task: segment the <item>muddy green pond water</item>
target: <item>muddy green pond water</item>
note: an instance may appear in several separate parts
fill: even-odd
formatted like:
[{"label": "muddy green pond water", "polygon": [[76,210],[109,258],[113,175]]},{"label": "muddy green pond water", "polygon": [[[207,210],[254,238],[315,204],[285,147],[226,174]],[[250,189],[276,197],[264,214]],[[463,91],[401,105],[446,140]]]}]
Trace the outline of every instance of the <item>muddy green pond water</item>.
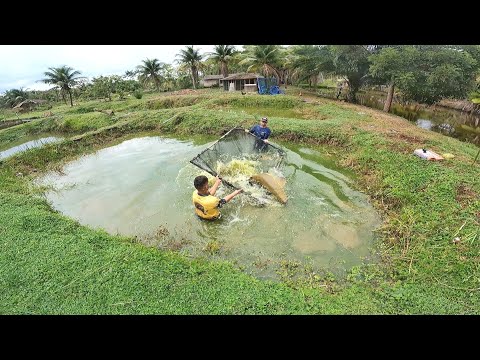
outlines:
[{"label": "muddy green pond water", "polygon": [[[205,257],[231,261],[247,272],[262,278],[276,278],[281,267],[289,263],[308,265],[315,269],[326,268],[336,272],[343,272],[363,261],[372,261],[373,255],[371,250],[374,239],[374,229],[380,225],[380,219],[364,194],[352,189],[350,177],[319,152],[305,147],[282,144],[288,155],[282,173],[286,179],[287,204],[283,205],[267,194],[262,206],[253,206],[246,195],[239,195],[221,209],[222,217],[215,222],[202,221],[195,215],[192,200],[194,178],[204,172],[188,162],[213,142],[182,140],[152,136],[131,139],[80,158],[64,166],[63,173],[51,173],[39,180],[39,184],[48,186],[45,195],[54,208],[85,225],[104,229],[110,233],[134,236],[145,245],[171,249],[192,257]],[[228,194],[231,190],[222,184],[217,193],[219,197]]]}]

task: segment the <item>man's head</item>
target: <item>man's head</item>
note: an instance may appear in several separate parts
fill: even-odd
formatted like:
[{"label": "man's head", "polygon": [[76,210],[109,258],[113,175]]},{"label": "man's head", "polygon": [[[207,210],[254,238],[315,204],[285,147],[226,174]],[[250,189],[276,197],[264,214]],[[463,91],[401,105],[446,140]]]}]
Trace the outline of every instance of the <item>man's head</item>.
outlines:
[{"label": "man's head", "polygon": [[267,117],[263,117],[261,120],[260,125],[261,123],[262,127],[266,127],[268,123],[268,119]]},{"label": "man's head", "polygon": [[194,179],[194,186],[197,190],[204,191],[206,186],[207,188],[208,186],[208,179],[206,176],[202,175],[198,176]]}]

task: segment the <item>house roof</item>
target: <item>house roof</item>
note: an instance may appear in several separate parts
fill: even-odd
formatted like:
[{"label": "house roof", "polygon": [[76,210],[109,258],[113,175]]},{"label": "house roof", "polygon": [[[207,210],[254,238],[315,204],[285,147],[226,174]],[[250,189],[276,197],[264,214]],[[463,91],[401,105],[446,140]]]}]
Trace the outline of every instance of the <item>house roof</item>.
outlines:
[{"label": "house roof", "polygon": [[207,75],[202,79],[205,80],[210,80],[219,79],[223,79],[224,76],[222,75]]},{"label": "house roof", "polygon": [[25,100],[16,105],[14,108],[20,108],[29,105],[33,104],[35,105],[47,102],[46,100],[36,99],[28,99],[26,100]]},{"label": "house roof", "polygon": [[223,80],[242,80],[249,79],[264,78],[264,77],[258,74],[252,73],[242,73],[240,74],[233,74],[229,76],[222,79]]}]

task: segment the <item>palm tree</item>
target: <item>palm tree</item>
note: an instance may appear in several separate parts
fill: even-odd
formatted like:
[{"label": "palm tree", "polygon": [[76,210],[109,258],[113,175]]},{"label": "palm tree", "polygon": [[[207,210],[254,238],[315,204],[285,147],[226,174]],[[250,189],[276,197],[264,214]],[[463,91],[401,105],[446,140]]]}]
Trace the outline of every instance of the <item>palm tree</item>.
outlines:
[{"label": "palm tree", "polygon": [[201,62],[202,72],[203,75],[217,75],[221,73],[220,70],[219,63],[218,65],[217,61],[210,57]]},{"label": "palm tree", "polygon": [[174,67],[170,64],[165,64],[165,65],[162,70],[164,70],[162,72],[163,84],[164,90],[170,91],[175,88],[175,84],[176,80],[175,75],[175,71]]},{"label": "palm tree", "polygon": [[154,82],[157,91],[160,91],[160,85],[162,77],[160,73],[164,67],[166,65],[157,59],[148,59],[142,60],[143,64],[137,66],[137,70],[140,76],[139,77],[140,82],[145,85],[150,82]]},{"label": "palm tree", "polygon": [[241,65],[245,64],[248,65],[247,71],[261,71],[266,78],[270,75],[274,75],[279,81],[280,76],[277,70],[279,63],[279,57],[280,47],[277,45],[257,45],[255,46],[245,46],[245,52],[243,55],[243,59],[240,63]]},{"label": "palm tree", "polygon": [[18,89],[15,89],[7,90],[4,95],[0,97],[0,107],[12,108],[13,107],[19,103],[27,99],[28,97],[28,93],[22,88]]},{"label": "palm tree", "polygon": [[123,76],[126,79],[133,79],[135,78],[137,74],[137,70],[127,70]]},{"label": "palm tree", "polygon": [[318,78],[321,73],[333,71],[333,67],[331,57],[326,46],[310,45],[293,45],[290,49],[285,62],[285,66],[289,71],[291,79],[295,79],[299,82],[309,80],[309,86],[316,86]]},{"label": "palm tree", "polygon": [[233,45],[215,45],[214,52],[209,53],[211,59],[212,59],[219,64],[220,70],[223,76],[226,77],[228,76],[228,64],[237,51]]},{"label": "palm tree", "polygon": [[193,46],[187,46],[186,49],[182,49],[179,54],[176,55],[180,58],[176,61],[188,67],[189,65],[193,84],[193,88],[196,89],[196,84],[198,81],[198,70],[203,56],[199,54],[199,50],[195,50]]},{"label": "palm tree", "polygon": [[61,90],[63,98],[66,104],[65,93],[66,92],[69,94],[71,106],[73,106],[72,94],[71,93],[71,88],[77,84],[78,80],[85,78],[83,77],[76,76],[81,74],[81,72],[77,71],[70,67],[64,65],[64,66],[56,68],[52,67],[48,69],[51,70],[44,73],[46,79],[38,80],[47,84],[53,84]]}]

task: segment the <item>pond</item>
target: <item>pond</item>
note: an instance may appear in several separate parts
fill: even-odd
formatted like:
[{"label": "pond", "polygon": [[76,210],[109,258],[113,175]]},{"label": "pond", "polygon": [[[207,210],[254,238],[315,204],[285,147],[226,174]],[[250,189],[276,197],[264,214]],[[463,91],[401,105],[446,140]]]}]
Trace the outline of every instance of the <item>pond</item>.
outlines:
[{"label": "pond", "polygon": [[[351,188],[351,180],[349,176],[333,166],[333,161],[312,149],[286,145],[287,159],[283,172],[287,180],[286,191],[289,198],[286,206],[272,199],[261,206],[253,206],[242,193],[222,208],[222,218],[214,222],[203,221],[195,216],[192,201],[193,181],[196,176],[205,173],[188,162],[212,143],[206,139],[186,140],[147,136],[125,141],[69,163],[62,170],[63,174],[49,173],[38,182],[47,187],[46,196],[54,208],[88,226],[101,228],[113,234],[132,235],[147,245],[176,250],[188,256],[228,259],[249,273],[262,278],[276,278],[282,264],[297,263],[320,269],[328,268],[339,274],[364,261],[370,261],[374,255],[371,250],[374,238],[374,230],[380,223],[380,219],[368,201],[367,196]],[[222,184],[217,192],[219,198],[231,192]]]},{"label": "pond", "polygon": [[[465,141],[480,143],[480,114],[478,113],[461,111],[436,105],[428,106],[418,104],[416,105],[406,105],[393,101],[390,112],[394,114],[402,117],[414,123],[419,127],[436,132]],[[373,91],[360,91],[357,95],[358,104],[378,109],[383,110],[384,104],[387,94]],[[336,89],[333,88],[329,89],[321,89],[319,95],[329,98],[335,99]]]},{"label": "pond", "polygon": [[25,151],[32,148],[40,147],[46,144],[63,140],[63,138],[55,136],[47,136],[48,135],[44,134],[39,135],[22,137],[19,141],[12,142],[7,145],[0,147],[0,160],[4,159],[13,155],[20,152]]}]

